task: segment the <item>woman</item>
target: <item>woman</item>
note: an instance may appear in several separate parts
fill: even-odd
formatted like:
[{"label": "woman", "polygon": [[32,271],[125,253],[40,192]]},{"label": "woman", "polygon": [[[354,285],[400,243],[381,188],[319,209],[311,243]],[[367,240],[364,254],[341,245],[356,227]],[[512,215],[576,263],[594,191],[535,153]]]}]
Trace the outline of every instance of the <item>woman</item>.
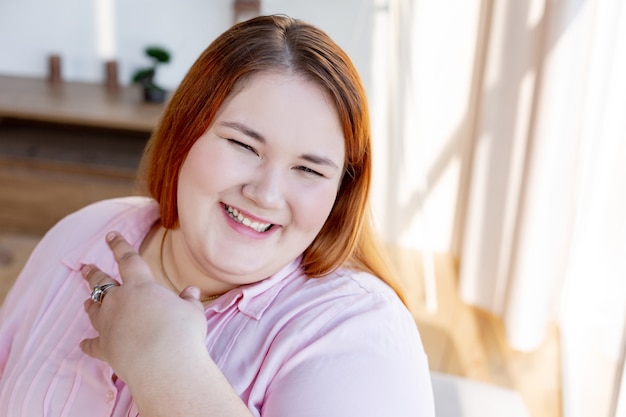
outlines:
[{"label": "woman", "polygon": [[298,20],[273,15],[239,23],[215,40],[195,63],[172,98],[147,148],[141,166],[149,197],[130,197],[99,202],[68,216],[47,233],[33,253],[3,305],[0,320],[0,412],[2,416],[347,416],[434,416],[427,360],[415,324],[399,296],[397,283],[385,269],[373,237],[367,205],[371,166],[370,134],[365,94],[350,59],[321,31]]}]

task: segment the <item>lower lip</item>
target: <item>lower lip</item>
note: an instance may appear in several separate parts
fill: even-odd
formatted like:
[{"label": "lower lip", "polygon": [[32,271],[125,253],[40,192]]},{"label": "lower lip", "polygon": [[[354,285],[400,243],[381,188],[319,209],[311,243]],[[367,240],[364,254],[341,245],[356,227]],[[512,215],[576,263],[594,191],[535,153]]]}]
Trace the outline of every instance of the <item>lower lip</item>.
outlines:
[{"label": "lower lip", "polygon": [[269,230],[265,232],[258,232],[236,221],[229,216],[224,206],[222,206],[222,211],[226,219],[228,225],[238,233],[250,238],[258,240],[266,239],[267,238],[274,234],[274,233],[277,228],[275,225]]}]

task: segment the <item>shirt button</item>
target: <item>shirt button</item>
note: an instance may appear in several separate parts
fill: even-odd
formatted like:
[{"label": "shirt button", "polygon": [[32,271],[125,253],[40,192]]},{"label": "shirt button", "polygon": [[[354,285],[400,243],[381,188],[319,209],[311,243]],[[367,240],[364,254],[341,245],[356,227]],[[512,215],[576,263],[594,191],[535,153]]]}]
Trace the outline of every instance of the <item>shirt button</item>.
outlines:
[{"label": "shirt button", "polygon": [[106,400],[109,402],[113,401],[115,397],[115,395],[112,391],[108,391],[106,395]]}]

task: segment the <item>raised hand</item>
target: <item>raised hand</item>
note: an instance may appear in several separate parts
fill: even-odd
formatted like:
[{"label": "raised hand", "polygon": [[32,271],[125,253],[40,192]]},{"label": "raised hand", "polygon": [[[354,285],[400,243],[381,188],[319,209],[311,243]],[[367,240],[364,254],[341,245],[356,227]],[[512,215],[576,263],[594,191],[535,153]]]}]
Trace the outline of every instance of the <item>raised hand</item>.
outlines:
[{"label": "raised hand", "polygon": [[[118,263],[123,285],[121,285],[94,265],[85,265],[81,271],[91,288],[108,284],[119,284],[111,286],[85,302],[85,309],[94,327],[99,333],[98,337],[81,341],[81,348],[87,355],[108,362],[119,377],[126,381],[131,381],[136,376],[143,380],[147,374],[157,372],[160,366],[175,366],[174,354],[184,354],[186,349],[205,349],[206,323],[202,305],[198,300],[200,292],[196,287],[188,287],[178,296],[157,283],[153,278],[149,267],[133,247],[119,234],[112,232],[107,235],[107,241]],[[94,300],[100,298],[100,303]]]}]

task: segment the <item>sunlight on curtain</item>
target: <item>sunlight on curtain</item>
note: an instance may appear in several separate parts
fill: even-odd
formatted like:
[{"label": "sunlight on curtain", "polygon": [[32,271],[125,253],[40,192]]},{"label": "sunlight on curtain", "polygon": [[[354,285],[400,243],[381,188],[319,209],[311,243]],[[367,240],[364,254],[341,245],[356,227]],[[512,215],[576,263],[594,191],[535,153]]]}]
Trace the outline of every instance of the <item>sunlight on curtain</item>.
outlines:
[{"label": "sunlight on curtain", "polygon": [[471,132],[470,101],[479,9],[474,2],[391,0],[374,0],[373,6],[372,61],[372,87],[370,93],[374,147],[374,159],[373,204],[379,227],[388,243],[419,251],[423,259],[427,310],[434,313],[437,309],[433,254],[452,252],[462,156],[462,152]]},{"label": "sunlight on curtain", "polygon": [[561,323],[562,330],[564,413],[565,417],[609,416],[615,406],[621,380],[618,366],[623,366],[626,317],[626,179],[626,7],[622,2],[606,2],[598,1],[586,6],[587,32],[590,44],[587,53],[581,63],[588,65],[586,70],[584,108],[581,115],[580,147],[576,179],[578,187],[575,221],[572,228],[571,247],[565,277]]},{"label": "sunlight on curtain", "polygon": [[[375,207],[388,241],[429,253],[434,250],[452,251],[455,232],[461,236],[459,289],[462,299],[502,316],[509,344],[519,351],[532,351],[542,344],[548,322],[558,321],[562,335],[563,409],[565,417],[609,417],[626,399],[617,396],[626,389],[620,385],[626,341],[626,106],[626,3],[606,0],[516,1],[437,2],[400,0],[375,0],[373,18],[372,88],[371,93],[376,165],[380,169],[374,183]],[[461,211],[461,230],[453,230],[454,209]],[[471,143],[468,160],[462,149]]]},{"label": "sunlight on curtain", "polygon": [[459,179],[461,145],[469,135],[467,118],[477,23],[477,8],[474,2],[390,0],[376,0],[374,5],[371,101],[376,175],[373,189],[374,205],[386,240],[395,244],[423,251],[450,252]]},{"label": "sunlight on curtain", "polygon": [[[518,228],[526,171],[528,149],[535,120],[538,83],[542,54],[541,43],[544,25],[543,4],[540,0],[528,2],[506,1],[483,3],[492,9],[483,23],[489,27],[489,36],[485,40],[487,46],[484,81],[481,87],[476,131],[463,243],[460,262],[460,293],[463,300],[506,318],[508,314],[514,316],[523,313],[525,323],[532,323],[530,331],[540,335],[530,337],[535,341],[541,338],[548,318],[545,310],[550,298],[548,291],[532,291],[538,287],[542,287],[555,278],[538,275],[524,281],[525,288],[520,288],[517,294],[511,294],[511,270],[516,257]],[[517,340],[516,348],[528,348],[527,340]],[[520,304],[523,310],[510,309],[512,304]],[[529,315],[538,315],[529,321]]]},{"label": "sunlight on curtain", "polygon": [[618,401],[626,333],[626,181],[626,23],[626,5],[618,1],[584,0],[513,2],[486,2],[493,6],[488,23],[490,32],[473,158],[460,275],[461,296],[470,303],[485,308],[503,317],[509,343],[516,349],[529,352],[542,344],[547,321],[558,320],[562,333],[563,409],[565,417],[610,416]]}]

